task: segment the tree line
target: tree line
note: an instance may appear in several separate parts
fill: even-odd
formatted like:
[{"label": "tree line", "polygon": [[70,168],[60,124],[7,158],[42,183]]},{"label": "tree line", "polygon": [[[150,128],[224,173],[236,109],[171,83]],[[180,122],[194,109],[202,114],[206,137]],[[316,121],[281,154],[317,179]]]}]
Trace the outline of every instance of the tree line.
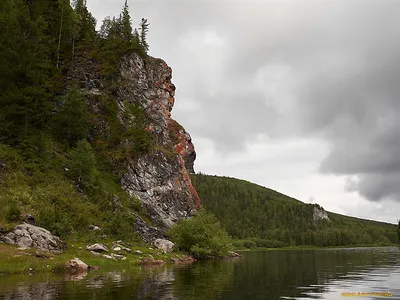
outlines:
[{"label": "tree line", "polygon": [[114,75],[123,56],[134,51],[145,58],[149,49],[147,38],[149,27],[147,19],[142,19],[138,28],[133,28],[128,3],[124,3],[120,16],[112,18],[108,17],[103,21],[100,31],[96,32],[96,20],[88,10],[85,0],[75,0],[71,6],[69,0],[58,0],[54,1],[40,0],[2,0],[0,4],[0,71],[2,75],[0,79],[0,142],[11,145],[22,145],[27,142],[32,135],[49,127],[49,122],[54,114],[55,104],[59,95],[64,93],[65,87],[65,76],[73,64],[76,56],[83,53],[96,59],[101,63],[103,75],[110,77]]},{"label": "tree line", "polygon": [[[87,229],[89,224],[97,224],[110,234],[126,236],[133,233],[132,215],[126,211],[142,212],[137,200],[128,196],[119,185],[119,168],[109,160],[138,155],[149,150],[153,138],[145,129],[144,112],[137,106],[126,106],[126,113],[135,118],[135,124],[124,129],[119,118],[118,105],[109,89],[114,81],[118,81],[118,69],[124,56],[134,52],[146,60],[149,47],[147,39],[149,24],[144,17],[137,26],[133,26],[127,1],[121,3],[122,10],[118,17],[106,18],[97,32],[96,28],[97,22],[88,9],[85,0],[75,0],[71,5],[69,0],[0,0],[0,110],[0,204],[4,209],[0,211],[0,228],[15,225],[21,214],[33,214],[38,224],[63,237],[68,236],[72,232]],[[100,111],[96,113],[90,109],[90,99],[69,76],[76,69],[85,69],[87,65],[79,66],[82,62],[98,68],[104,84],[104,94],[96,98]],[[94,131],[96,118],[107,124],[107,129],[100,133]],[[113,195],[118,197],[125,210],[113,206]]]},{"label": "tree line", "polygon": [[203,207],[214,214],[234,239],[243,241],[242,245],[248,248],[255,247],[310,246],[374,245],[388,245],[398,243],[399,239],[396,232],[396,226],[381,222],[370,221],[348,217],[328,212],[329,220],[322,219],[314,221],[314,208],[321,208],[316,204],[306,204],[277,192],[249,182],[232,178],[198,174],[192,176],[192,182],[199,194]]}]

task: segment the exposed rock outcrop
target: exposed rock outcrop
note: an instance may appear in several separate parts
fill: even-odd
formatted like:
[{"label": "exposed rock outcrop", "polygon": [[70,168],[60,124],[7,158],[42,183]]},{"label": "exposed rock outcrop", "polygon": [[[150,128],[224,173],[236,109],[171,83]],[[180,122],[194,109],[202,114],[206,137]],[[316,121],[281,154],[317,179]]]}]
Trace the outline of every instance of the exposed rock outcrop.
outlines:
[{"label": "exposed rock outcrop", "polygon": [[142,238],[144,242],[149,243],[151,243],[155,240],[159,238],[164,238],[164,234],[157,228],[148,225],[140,216],[136,215],[136,219],[135,230]]},{"label": "exposed rock outcrop", "polygon": [[321,207],[314,206],[313,214],[313,218],[314,224],[316,224],[321,220],[325,220],[330,221],[328,215],[325,210]]},{"label": "exposed rock outcrop", "polygon": [[118,102],[122,112],[127,104],[140,104],[143,108],[150,121],[147,130],[155,135],[159,149],[141,157],[135,161],[128,161],[128,171],[122,177],[122,185],[130,194],[138,197],[143,203],[153,221],[164,230],[169,227],[179,219],[192,215],[199,206],[199,198],[190,181],[189,172],[193,172],[193,164],[195,157],[195,151],[189,134],[175,121],[171,117],[170,112],[174,104],[175,87],[171,82],[172,70],[163,60],[150,57],[145,61],[136,54],[132,54],[124,60],[120,69],[123,82],[118,92]]},{"label": "exposed rock outcrop", "polygon": [[[200,200],[191,183],[189,173],[194,173],[193,163],[196,157],[195,149],[190,136],[181,125],[171,118],[171,111],[174,104],[175,86],[171,83],[172,69],[161,59],[150,57],[142,58],[136,54],[131,54],[124,58],[119,68],[120,74],[119,82],[113,85],[112,91],[106,89],[99,71],[100,67],[95,60],[79,56],[75,57],[75,65],[68,76],[68,82],[78,82],[82,91],[85,95],[90,108],[95,115],[99,116],[93,124],[93,135],[108,133],[110,125],[105,118],[101,117],[102,112],[99,98],[106,96],[114,99],[118,105],[120,123],[126,128],[135,123],[135,116],[131,114],[129,109],[133,106],[139,106],[146,116],[146,123],[145,130],[150,133],[153,138],[151,150],[137,157],[125,157],[125,166],[119,169],[122,187],[131,195],[140,199],[146,212],[159,229],[163,231],[175,223],[178,219],[188,217],[194,214],[199,207]],[[144,238],[151,242],[158,237]],[[114,203],[116,207],[120,207],[119,203]]]},{"label": "exposed rock outcrop", "polygon": [[23,248],[36,248],[42,251],[61,251],[66,249],[66,244],[58,237],[51,234],[51,232],[43,228],[29,224],[25,223],[17,226],[10,232],[5,235],[0,236],[0,240],[4,242],[17,245]]}]

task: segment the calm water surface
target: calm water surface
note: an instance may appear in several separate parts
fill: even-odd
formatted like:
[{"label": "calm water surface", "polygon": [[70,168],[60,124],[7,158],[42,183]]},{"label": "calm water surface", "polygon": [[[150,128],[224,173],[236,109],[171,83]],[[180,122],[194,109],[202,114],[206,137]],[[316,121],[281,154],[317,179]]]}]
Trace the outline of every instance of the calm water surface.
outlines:
[{"label": "calm water surface", "polygon": [[317,250],[285,250],[244,252],[243,259],[199,262],[189,265],[122,270],[107,272],[95,271],[78,278],[50,275],[24,275],[0,277],[0,299],[160,299],[347,299],[355,297],[343,297],[341,293],[363,293],[382,292],[391,293],[392,297],[363,296],[357,299],[400,299],[400,252],[398,247],[382,248],[323,249]]}]

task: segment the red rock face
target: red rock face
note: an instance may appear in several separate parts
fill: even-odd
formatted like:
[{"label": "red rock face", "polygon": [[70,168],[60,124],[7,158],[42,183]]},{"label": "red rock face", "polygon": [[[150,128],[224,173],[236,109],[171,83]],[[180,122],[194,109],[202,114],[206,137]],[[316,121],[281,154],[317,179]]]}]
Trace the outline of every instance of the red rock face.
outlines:
[{"label": "red rock face", "polygon": [[127,58],[121,67],[121,73],[124,84],[119,93],[119,105],[123,109],[126,103],[139,103],[142,107],[150,121],[146,128],[147,132],[151,132],[156,136],[157,146],[152,152],[141,157],[136,161],[129,162],[128,173],[124,174],[122,182],[124,188],[130,193],[140,198],[147,208],[151,217],[159,226],[168,228],[177,220],[191,215],[199,208],[200,204],[199,196],[191,183],[189,173],[194,173],[193,164],[196,157],[195,149],[190,136],[181,125],[171,118],[171,113],[175,100],[175,85],[171,83],[172,70],[163,60],[149,57],[144,61],[138,56],[133,54]]}]

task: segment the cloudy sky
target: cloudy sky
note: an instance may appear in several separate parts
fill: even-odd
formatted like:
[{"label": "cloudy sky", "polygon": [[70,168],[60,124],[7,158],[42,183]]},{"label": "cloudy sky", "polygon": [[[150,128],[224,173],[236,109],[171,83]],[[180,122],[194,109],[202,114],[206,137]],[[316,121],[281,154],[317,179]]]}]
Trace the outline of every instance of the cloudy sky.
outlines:
[{"label": "cloudy sky", "polygon": [[[173,81],[177,88],[173,117],[183,125],[192,136],[197,152],[196,171],[245,179],[279,191],[302,201],[318,203],[328,210],[358,217],[394,222],[400,217],[400,93],[400,1],[370,0],[323,0],[237,1],[229,0],[211,1],[127,0],[135,26],[143,16],[150,21],[149,37],[150,55],[163,58],[173,69]],[[118,15],[125,0],[88,0],[88,7],[100,23],[104,17]]]}]

